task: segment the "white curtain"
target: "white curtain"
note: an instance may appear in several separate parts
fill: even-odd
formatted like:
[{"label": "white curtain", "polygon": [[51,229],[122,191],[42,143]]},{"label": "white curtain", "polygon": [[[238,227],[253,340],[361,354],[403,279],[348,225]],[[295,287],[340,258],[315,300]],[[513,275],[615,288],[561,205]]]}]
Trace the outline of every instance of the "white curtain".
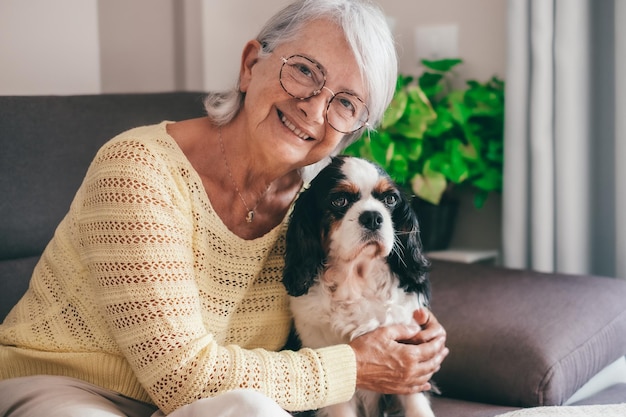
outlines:
[{"label": "white curtain", "polygon": [[626,158],[626,91],[621,74],[626,75],[624,45],[626,18],[626,0],[509,0],[508,21],[508,60],[506,100],[505,164],[503,200],[503,261],[506,266],[539,270],[626,277]]}]

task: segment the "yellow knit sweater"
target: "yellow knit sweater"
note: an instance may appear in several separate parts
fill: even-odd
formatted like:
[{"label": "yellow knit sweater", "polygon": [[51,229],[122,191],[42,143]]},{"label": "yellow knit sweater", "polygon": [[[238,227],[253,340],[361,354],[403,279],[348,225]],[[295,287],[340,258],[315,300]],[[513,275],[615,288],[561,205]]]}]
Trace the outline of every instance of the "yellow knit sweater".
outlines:
[{"label": "yellow knit sweater", "polygon": [[238,388],[249,388],[263,392],[289,411],[311,409],[349,399],[355,390],[356,366],[353,351],[346,344],[325,349],[275,352],[285,344],[291,323],[286,294],[281,282],[286,221],[263,237],[246,241],[231,233],[214,212],[198,176],[174,140],[166,132],[167,122],[126,131],[105,145],[96,156],[70,208],[35,269],[28,291],[0,327],[0,379],[37,374],[65,375],[79,378],[142,401],[153,402],[167,413],[194,400]]}]

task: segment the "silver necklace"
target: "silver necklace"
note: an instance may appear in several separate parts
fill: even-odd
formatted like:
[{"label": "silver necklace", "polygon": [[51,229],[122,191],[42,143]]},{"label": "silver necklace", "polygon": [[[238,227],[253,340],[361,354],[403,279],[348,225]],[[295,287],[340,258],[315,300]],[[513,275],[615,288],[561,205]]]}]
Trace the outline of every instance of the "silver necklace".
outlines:
[{"label": "silver necklace", "polygon": [[222,136],[222,129],[220,125],[218,132],[218,135],[220,146],[221,151],[227,171],[233,186],[243,204],[247,211],[246,218],[246,223],[252,223],[255,215],[255,211],[259,204],[263,199],[271,187],[272,183],[269,184],[265,190],[257,200],[255,205],[251,208],[249,207],[241,193],[238,186],[233,177],[231,169],[226,156]]}]

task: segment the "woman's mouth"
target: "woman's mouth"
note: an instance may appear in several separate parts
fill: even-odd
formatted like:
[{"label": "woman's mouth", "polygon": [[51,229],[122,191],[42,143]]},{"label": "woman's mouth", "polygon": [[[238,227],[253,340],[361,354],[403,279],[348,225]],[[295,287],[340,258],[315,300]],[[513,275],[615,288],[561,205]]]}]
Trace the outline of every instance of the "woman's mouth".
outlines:
[{"label": "woman's mouth", "polygon": [[285,126],[290,130],[296,135],[303,140],[314,140],[309,135],[301,131],[300,129],[287,119],[283,113],[279,111],[279,116],[284,126]]}]

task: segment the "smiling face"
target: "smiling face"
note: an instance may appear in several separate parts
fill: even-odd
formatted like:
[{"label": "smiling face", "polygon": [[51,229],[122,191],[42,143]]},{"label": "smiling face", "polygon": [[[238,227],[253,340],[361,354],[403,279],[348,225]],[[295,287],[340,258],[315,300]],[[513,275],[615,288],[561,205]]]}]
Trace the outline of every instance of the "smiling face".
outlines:
[{"label": "smiling face", "polygon": [[[248,43],[244,52],[240,81],[240,89],[247,94],[241,116],[246,122],[246,132],[250,137],[260,158],[264,157],[269,161],[281,163],[293,169],[314,163],[331,154],[340,142],[344,135],[331,127],[326,121],[326,109],[332,96],[331,91],[347,91],[366,101],[367,94],[357,63],[341,29],[329,20],[318,20],[310,23],[304,27],[298,39],[280,45],[267,57],[259,58],[260,45],[255,41]],[[281,86],[279,79],[283,59],[296,54],[303,55],[319,63],[326,75],[326,88],[319,95],[303,100],[292,97]]]}]

